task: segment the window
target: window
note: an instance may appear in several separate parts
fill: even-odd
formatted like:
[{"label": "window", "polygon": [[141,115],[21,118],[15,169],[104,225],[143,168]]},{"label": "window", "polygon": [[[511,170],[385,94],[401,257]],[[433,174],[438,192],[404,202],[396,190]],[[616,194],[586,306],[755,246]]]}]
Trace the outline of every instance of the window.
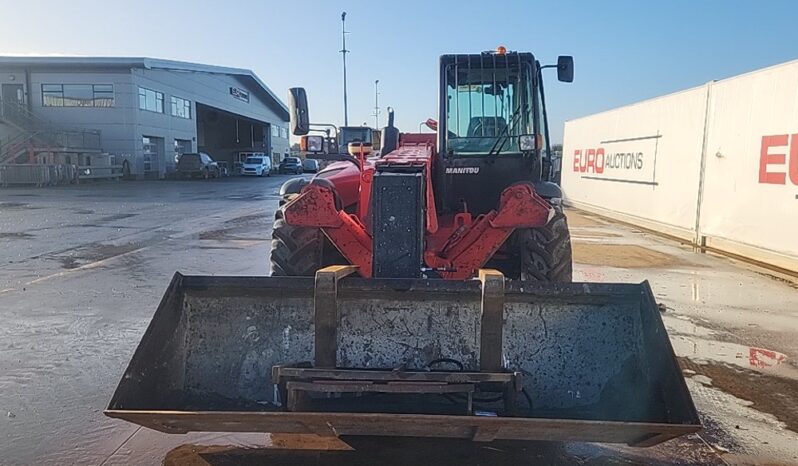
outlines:
[{"label": "window", "polygon": [[352,142],[363,142],[372,143],[372,133],[370,128],[357,128],[347,127],[340,130],[340,138],[341,144],[344,149]]},{"label": "window", "polygon": [[510,63],[496,67],[494,58],[492,65],[487,61],[481,64],[468,62],[468,66],[458,63],[447,65],[445,78],[447,93],[446,113],[447,117],[447,148],[449,152],[461,154],[482,154],[492,152],[519,153],[519,135],[533,133],[534,99],[532,90],[533,80],[533,73],[529,64],[516,64]]},{"label": "window", "polygon": [[275,138],[279,137],[279,127],[275,125],[271,125],[272,135],[273,138]]},{"label": "window", "polygon": [[159,113],[164,113],[163,102],[164,97],[163,93],[140,87],[139,88],[139,109]]},{"label": "window", "polygon": [[42,105],[46,107],[104,107],[106,108],[114,106],[114,89],[112,84],[42,84]]},{"label": "window", "polygon": [[181,118],[190,119],[191,117],[191,101],[172,96],[171,99],[171,115]]},{"label": "window", "polygon": [[284,128],[280,127],[280,137],[286,139],[288,138],[288,133],[286,128]]}]

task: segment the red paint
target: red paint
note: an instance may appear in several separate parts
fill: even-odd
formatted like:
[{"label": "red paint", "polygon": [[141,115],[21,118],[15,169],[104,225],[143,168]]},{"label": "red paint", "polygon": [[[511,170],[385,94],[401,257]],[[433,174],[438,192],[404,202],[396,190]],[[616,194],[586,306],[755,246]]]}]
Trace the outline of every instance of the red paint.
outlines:
[{"label": "red paint", "polygon": [[594,149],[588,149],[586,156],[586,171],[591,172],[595,173],[595,164],[596,150]]},{"label": "red paint", "polygon": [[501,196],[499,208],[474,219],[470,213],[460,213],[439,217],[436,210],[432,181],[432,168],[436,151],[434,134],[401,134],[397,150],[379,158],[361,159],[362,171],[353,163],[333,164],[329,169],[339,170],[325,177],[335,185],[335,193],[331,187],[314,184],[306,186],[298,196],[285,207],[285,219],[291,225],[317,227],[321,229],[350,263],[358,266],[358,273],[365,278],[372,275],[373,242],[369,229],[362,220],[368,218],[368,205],[357,209],[359,216],[352,215],[336,208],[335,198],[336,192],[345,207],[355,204],[369,204],[373,175],[382,165],[404,165],[422,168],[426,173],[426,250],[423,256],[427,266],[442,270],[441,277],[448,279],[464,279],[475,276],[477,270],[491,258],[515,229],[539,227],[548,223],[551,205],[536,194],[531,184],[516,184],[505,189]]},{"label": "red paint", "polygon": [[372,240],[365,227],[356,216],[351,215],[342,210],[337,210],[335,203],[335,194],[332,189],[326,186],[312,184],[305,187],[299,196],[286,205],[284,214],[286,222],[290,225],[316,227],[322,228],[326,234],[350,264],[359,266],[358,273],[365,277],[370,277],[372,272]]},{"label": "red paint", "polygon": [[604,149],[599,147],[596,151],[596,158],[595,169],[596,173],[600,174],[603,173],[604,169],[604,165],[605,161],[604,156]]},{"label": "red paint", "polygon": [[779,364],[785,361],[786,357],[784,354],[762,348],[750,347],[749,352],[749,365],[759,368],[765,368]]},{"label": "red paint", "polygon": [[794,134],[791,136],[790,153],[789,174],[791,183],[798,186],[798,134]]},{"label": "red paint", "polygon": [[584,151],[577,149],[574,153],[574,159],[573,166],[574,172],[587,173],[594,173],[601,174],[604,172],[605,164],[605,152],[603,148],[599,147],[600,148],[592,148]]},{"label": "red paint", "polygon": [[760,158],[759,183],[766,184],[786,184],[786,175],[782,173],[771,172],[767,170],[769,165],[783,165],[786,161],[786,153],[770,153],[770,149],[774,147],[780,147],[787,146],[788,140],[788,135],[762,136]]},{"label": "red paint", "polygon": [[460,280],[475,276],[476,272],[491,258],[516,228],[531,228],[547,224],[551,206],[534,192],[532,185],[512,185],[504,190],[501,196],[499,209],[480,216],[473,223],[454,222],[450,219],[446,219],[447,228],[442,229],[442,237],[428,237],[424,258],[428,266],[448,270],[440,273],[443,278]]}]

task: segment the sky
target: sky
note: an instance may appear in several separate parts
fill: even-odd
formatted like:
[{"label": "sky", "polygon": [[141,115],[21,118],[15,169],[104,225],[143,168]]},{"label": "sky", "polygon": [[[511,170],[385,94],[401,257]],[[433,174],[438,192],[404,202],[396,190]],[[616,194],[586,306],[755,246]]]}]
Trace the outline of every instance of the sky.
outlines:
[{"label": "sky", "polygon": [[554,71],[549,74],[546,87],[553,142],[561,142],[564,121],[798,58],[798,1],[756,1],[709,0],[637,1],[446,1],[442,0],[362,1],[126,0],[49,0],[0,0],[0,55],[145,56],[251,69],[285,102],[288,87],[301,86],[307,89],[312,122],[343,124],[341,44],[341,11],[347,11],[349,124],[374,123],[374,81],[379,79],[380,127],[385,124],[385,106],[392,106],[401,131],[418,131],[420,121],[437,117],[438,56],[447,53],[477,53],[504,45],[509,50],[532,52],[542,63],[554,63],[559,55],[574,55],[575,77],[573,84],[557,83]]}]

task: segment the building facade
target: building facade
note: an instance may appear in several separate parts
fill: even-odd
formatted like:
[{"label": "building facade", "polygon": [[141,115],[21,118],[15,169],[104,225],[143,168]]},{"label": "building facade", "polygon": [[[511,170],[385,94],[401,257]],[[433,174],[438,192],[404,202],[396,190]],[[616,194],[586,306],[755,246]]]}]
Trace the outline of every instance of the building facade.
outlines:
[{"label": "building facade", "polygon": [[233,170],[243,152],[264,152],[278,162],[289,153],[288,108],[253,72],[246,70],[147,58],[19,57],[0,57],[0,163],[68,163],[83,165],[95,154],[110,153],[131,177],[164,178],[174,171],[177,155],[186,152],[204,151]]}]

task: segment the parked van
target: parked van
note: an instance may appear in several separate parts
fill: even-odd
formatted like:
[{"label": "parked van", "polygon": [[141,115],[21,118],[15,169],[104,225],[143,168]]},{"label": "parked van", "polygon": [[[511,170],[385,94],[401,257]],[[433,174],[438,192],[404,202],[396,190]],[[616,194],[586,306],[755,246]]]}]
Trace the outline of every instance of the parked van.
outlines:
[{"label": "parked van", "polygon": [[271,162],[271,158],[263,154],[256,155],[254,154],[245,159],[242,165],[241,172],[242,175],[257,176],[270,176],[272,166]]}]

